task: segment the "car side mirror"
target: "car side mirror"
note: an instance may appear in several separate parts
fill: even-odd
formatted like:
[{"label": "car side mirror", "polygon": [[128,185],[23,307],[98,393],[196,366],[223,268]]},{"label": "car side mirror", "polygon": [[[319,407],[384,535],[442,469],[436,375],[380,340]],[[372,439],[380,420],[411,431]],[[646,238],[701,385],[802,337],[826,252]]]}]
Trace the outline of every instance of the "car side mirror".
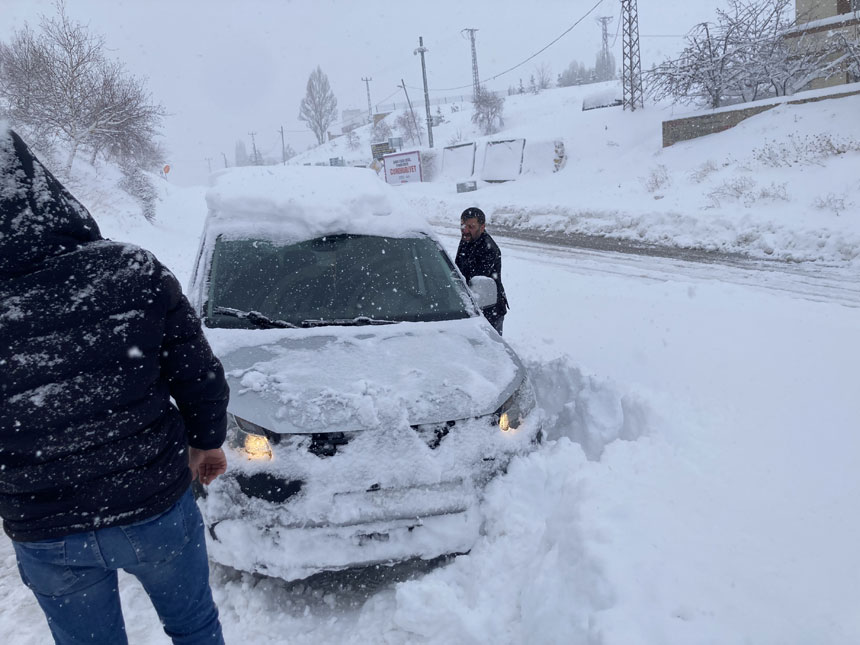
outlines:
[{"label": "car side mirror", "polygon": [[498,292],[496,282],[492,278],[485,276],[473,276],[469,283],[470,288],[475,298],[477,304],[479,308],[484,308],[492,306],[497,303]]}]

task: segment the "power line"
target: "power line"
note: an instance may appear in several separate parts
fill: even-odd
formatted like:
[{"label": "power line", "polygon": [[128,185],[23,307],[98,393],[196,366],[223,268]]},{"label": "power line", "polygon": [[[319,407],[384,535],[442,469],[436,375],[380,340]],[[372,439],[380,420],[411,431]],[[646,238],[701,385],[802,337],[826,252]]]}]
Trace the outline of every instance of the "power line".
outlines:
[{"label": "power line", "polygon": [[[542,53],[557,42],[571,31],[603,3],[604,0],[599,0],[592,7],[569,27],[557,37],[546,45],[519,63],[495,75],[485,79],[485,81],[494,80],[522,66]],[[441,92],[458,90],[470,87],[470,85],[465,85],[449,88],[435,88],[429,91],[436,92]],[[421,89],[412,87],[412,89]]]}]

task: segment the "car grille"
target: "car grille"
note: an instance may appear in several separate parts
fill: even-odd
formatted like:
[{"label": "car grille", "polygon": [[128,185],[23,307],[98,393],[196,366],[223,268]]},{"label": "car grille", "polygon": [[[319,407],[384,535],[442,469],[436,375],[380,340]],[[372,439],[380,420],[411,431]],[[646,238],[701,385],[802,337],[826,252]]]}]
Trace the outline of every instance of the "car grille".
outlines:
[{"label": "car grille", "polygon": [[[302,436],[311,437],[306,449],[311,453],[321,458],[331,457],[337,454],[339,448],[348,444],[354,433],[333,432],[329,433],[316,433]],[[438,423],[416,425],[410,426],[432,450],[438,448],[442,441],[456,424],[456,420]],[[276,445],[281,443],[288,435],[267,432],[267,437]]]},{"label": "car grille", "polygon": [[432,450],[438,448],[442,441],[456,424],[455,420],[440,423],[430,424],[415,425],[411,426]]},{"label": "car grille", "polygon": [[260,498],[275,503],[283,503],[301,491],[304,482],[300,480],[289,481],[264,473],[257,473],[253,475],[237,474],[236,480],[245,496]]},{"label": "car grille", "polygon": [[333,433],[316,433],[311,435],[311,441],[308,447],[309,452],[319,457],[330,457],[335,455],[339,447],[346,445],[349,441],[349,436],[342,432],[337,432]]}]

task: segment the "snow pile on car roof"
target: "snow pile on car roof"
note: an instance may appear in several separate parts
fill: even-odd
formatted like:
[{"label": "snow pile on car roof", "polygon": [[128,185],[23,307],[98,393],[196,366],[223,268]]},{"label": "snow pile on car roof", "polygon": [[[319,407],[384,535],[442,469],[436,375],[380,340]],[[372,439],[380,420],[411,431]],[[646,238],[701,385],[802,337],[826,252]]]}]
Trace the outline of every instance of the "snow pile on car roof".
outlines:
[{"label": "snow pile on car roof", "polygon": [[336,233],[366,233],[400,237],[431,230],[424,218],[419,216],[386,184],[371,169],[335,167],[271,166],[235,168],[218,172],[212,176],[212,185],[206,195],[210,222],[217,222],[218,230],[277,233],[279,237],[301,239]]}]

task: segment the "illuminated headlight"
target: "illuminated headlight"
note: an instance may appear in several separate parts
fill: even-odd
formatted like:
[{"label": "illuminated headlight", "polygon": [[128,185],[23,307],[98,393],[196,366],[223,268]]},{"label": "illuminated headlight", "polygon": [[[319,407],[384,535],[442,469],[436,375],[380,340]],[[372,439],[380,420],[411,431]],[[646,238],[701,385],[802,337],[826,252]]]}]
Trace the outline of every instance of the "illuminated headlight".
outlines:
[{"label": "illuminated headlight", "polygon": [[228,432],[233,432],[233,446],[248,459],[255,460],[272,460],[272,450],[264,428],[234,415],[228,413]]},{"label": "illuminated headlight", "polygon": [[524,379],[518,388],[496,412],[494,416],[500,430],[505,433],[514,431],[518,429],[524,419],[535,406],[535,397],[533,389],[528,379]]}]

